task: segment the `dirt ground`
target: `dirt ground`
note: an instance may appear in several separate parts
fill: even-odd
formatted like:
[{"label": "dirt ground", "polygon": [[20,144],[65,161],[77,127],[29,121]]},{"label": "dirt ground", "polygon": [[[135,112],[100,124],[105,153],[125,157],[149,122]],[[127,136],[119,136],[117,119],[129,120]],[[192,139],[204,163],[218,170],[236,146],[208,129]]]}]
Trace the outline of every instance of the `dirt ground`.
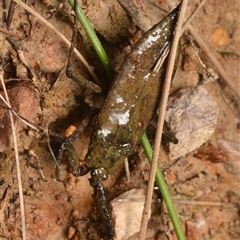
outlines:
[{"label": "dirt ground", "polygon": [[[27,239],[46,239],[50,240],[61,239],[101,239],[104,234],[91,197],[93,191],[89,184],[89,174],[82,177],[74,177],[68,170],[67,159],[63,157],[63,162],[60,166],[60,181],[56,180],[56,165],[48,147],[49,142],[56,157],[63,139],[58,136],[47,137],[47,128],[64,137],[66,129],[71,125],[78,126],[84,118],[90,114],[90,106],[99,107],[106,95],[96,94],[66,77],[65,72],[68,57],[69,47],[50,29],[35,16],[31,15],[18,5],[13,5],[12,19],[7,32],[3,32],[10,17],[10,1],[2,1],[1,12],[0,54],[4,81],[6,85],[11,106],[22,118],[14,117],[25,210],[26,234]],[[219,77],[217,86],[212,80],[203,85],[218,105],[219,113],[214,132],[208,140],[192,152],[186,153],[177,160],[159,160],[188,240],[226,239],[240,239],[240,129],[239,118],[240,114],[239,99],[220,76],[205,53],[195,45],[203,62],[208,68],[212,68]],[[193,21],[193,26],[217,57],[234,85],[234,90],[240,94],[240,17],[240,6],[237,0],[227,1],[208,0]],[[0,225],[0,239],[22,239],[22,230],[17,166],[15,160],[14,144],[9,113],[4,102],[0,99]],[[79,1],[90,20],[106,50],[117,72],[124,58],[142,33],[130,16],[125,11],[115,0],[95,1]],[[131,180],[127,182],[124,166],[104,182],[110,200],[131,189],[141,189],[146,190],[149,171],[150,167],[140,145],[135,155],[129,158]],[[203,72],[202,66],[196,56],[189,40],[189,33],[185,32],[181,42],[181,55],[176,75],[172,84],[171,93],[184,88],[196,86],[202,78]],[[40,1],[28,0],[27,4],[62,33],[70,41],[73,27],[72,14],[68,3],[64,1],[62,6],[58,1]],[[147,239],[176,239],[167,211],[161,211],[160,197],[156,190],[152,206],[152,215],[148,226]],[[161,19],[165,14],[158,6],[167,10],[167,5],[162,1],[137,0],[128,2],[138,11],[139,25],[144,29],[149,28]],[[106,75],[83,30],[79,25],[77,48],[89,64],[94,67],[95,73],[104,86],[108,84]],[[82,161],[88,149],[89,140],[94,122],[94,117],[86,129],[73,143]],[[75,56],[72,62],[72,69],[80,78],[93,79],[84,64]],[[188,6],[188,13],[193,10],[198,1],[190,0]],[[11,37],[15,45],[9,43],[6,36]],[[125,236],[120,239],[136,239],[136,237]],[[151,140],[154,134],[150,130],[149,136]],[[53,9],[58,9],[49,19]],[[35,124],[30,126],[24,120]],[[2,90],[0,95],[5,96]]]}]

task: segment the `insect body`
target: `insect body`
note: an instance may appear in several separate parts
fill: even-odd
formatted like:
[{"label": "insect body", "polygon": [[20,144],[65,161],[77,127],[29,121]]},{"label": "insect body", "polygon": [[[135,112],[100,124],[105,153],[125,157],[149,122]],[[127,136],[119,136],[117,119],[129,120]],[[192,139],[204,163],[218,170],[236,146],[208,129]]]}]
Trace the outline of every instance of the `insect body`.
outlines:
[{"label": "insect body", "polygon": [[119,74],[115,80],[106,100],[105,101],[97,118],[91,140],[89,149],[85,159],[85,167],[81,170],[81,174],[84,174],[90,170],[95,169],[102,168],[106,170],[106,174],[112,174],[118,167],[122,163],[124,159],[134,152],[141,136],[142,136],[156,111],[157,104],[161,93],[162,77],[164,70],[162,69],[157,73],[152,71],[156,62],[169,44],[172,38],[178,11],[176,8],[173,12],[147,32],[143,38],[135,45],[123,64]]},{"label": "insect body", "polygon": [[74,175],[84,175],[91,170],[91,176],[90,183],[94,190],[94,198],[96,205],[99,214],[105,222],[109,238],[113,237],[114,233],[114,226],[110,211],[108,209],[103,185],[101,181],[106,179],[108,174],[112,174],[122,163],[124,159],[134,152],[140,139],[150,122],[156,110],[157,104],[161,93],[162,79],[164,71],[163,66],[159,72],[152,72],[156,63],[170,43],[172,39],[177,17],[179,10],[179,6],[165,18],[146,33],[133,48],[122,65],[120,72],[116,78],[96,120],[88,152],[85,158],[85,166],[74,170]]}]

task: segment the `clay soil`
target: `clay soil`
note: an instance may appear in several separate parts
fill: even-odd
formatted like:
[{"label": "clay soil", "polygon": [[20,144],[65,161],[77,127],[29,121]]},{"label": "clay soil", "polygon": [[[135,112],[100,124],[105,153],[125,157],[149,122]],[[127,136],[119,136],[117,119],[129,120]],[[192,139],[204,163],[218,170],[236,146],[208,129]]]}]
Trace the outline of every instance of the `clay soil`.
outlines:
[{"label": "clay soil", "polygon": [[[47,135],[47,128],[63,137],[70,125],[78,126],[84,118],[90,114],[90,106],[99,107],[106,94],[93,94],[90,90],[67,78],[65,74],[69,48],[59,37],[36,17],[28,13],[16,4],[13,11],[12,20],[7,33],[3,33],[1,29],[6,29],[7,16],[10,1],[4,1],[7,6],[1,5],[1,18],[0,53],[3,70],[2,76],[6,85],[11,106],[22,118],[14,117],[18,154],[20,166],[26,225],[26,239],[45,239],[49,240],[62,239],[101,239],[104,235],[104,231],[95,209],[91,196],[93,192],[88,182],[89,174],[83,177],[74,177],[69,171],[66,157],[63,157],[60,167],[60,182],[56,178],[56,165],[48,147],[49,142],[56,157],[62,141],[62,137]],[[164,174],[188,240],[225,239],[240,239],[240,129],[239,118],[240,114],[239,99],[220,76],[205,53],[195,44],[203,62],[209,68],[213,68],[218,77],[218,86],[212,81],[203,85],[213,97],[219,106],[218,122],[211,138],[198,149],[180,158],[175,162],[169,161],[168,167],[164,164]],[[218,58],[239,96],[240,88],[240,27],[240,10],[239,1],[235,0],[230,1],[208,0],[193,21],[193,25],[206,43]],[[11,124],[6,104],[0,99],[0,239],[22,239],[22,232],[18,176]],[[117,72],[124,58],[142,33],[131,18],[115,0],[107,1],[82,1],[83,9],[99,36]],[[124,167],[120,169],[104,183],[110,200],[133,188],[142,188],[146,190],[149,171],[150,167],[140,146],[135,155],[129,158],[131,178],[127,183]],[[186,32],[182,39],[181,57],[171,91],[197,85],[203,73],[202,67],[189,42],[190,33]],[[58,1],[40,1],[28,0],[27,4],[60,31],[67,39],[71,40],[73,21],[71,10],[67,2],[60,6]],[[146,239],[176,239],[167,211],[160,211],[162,205],[157,201],[160,197],[156,190],[152,207],[152,214]],[[78,26],[77,49],[94,69],[104,88],[109,85],[106,74],[83,30]],[[152,1],[155,5],[145,0],[129,1],[138,10],[141,26],[149,28],[166,14],[154,5],[167,9],[164,1]],[[85,131],[75,140],[74,145],[80,159],[83,160],[88,148],[89,140],[94,123],[94,116]],[[78,57],[74,56],[71,69],[81,78],[93,79]],[[193,10],[198,0],[189,1],[188,11]],[[35,128],[24,123],[23,118],[34,124]],[[13,40],[17,47],[9,43],[7,36]],[[58,10],[50,19],[51,9]],[[2,90],[0,95],[5,96]],[[23,60],[18,56],[22,54]],[[168,238],[165,232],[167,228]],[[154,134],[150,135],[151,140]]]}]

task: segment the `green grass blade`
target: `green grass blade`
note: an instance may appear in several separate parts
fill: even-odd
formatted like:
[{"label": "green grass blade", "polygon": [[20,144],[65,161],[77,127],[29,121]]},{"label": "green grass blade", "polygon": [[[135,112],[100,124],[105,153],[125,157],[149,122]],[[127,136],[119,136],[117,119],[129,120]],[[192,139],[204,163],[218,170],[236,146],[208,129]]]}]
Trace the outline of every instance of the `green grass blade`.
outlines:
[{"label": "green grass blade", "polygon": [[[109,59],[96,34],[90,24],[88,20],[83,11],[77,3],[77,5],[76,14],[78,19],[85,31],[98,56],[104,67],[107,73],[110,80],[112,80],[114,75],[114,70]],[[68,0],[68,1],[74,10],[74,0]]]},{"label": "green grass blade", "polygon": [[[186,239],[184,234],[183,231],[180,220],[176,211],[169,192],[168,189],[167,185],[164,179],[164,177],[161,171],[159,166],[158,165],[156,172],[156,181],[157,183],[167,208],[169,214],[175,230],[178,240],[184,240]],[[144,134],[141,139],[140,141],[145,151],[147,157],[150,163],[152,162],[153,151],[150,143],[146,135],[147,134]]]}]

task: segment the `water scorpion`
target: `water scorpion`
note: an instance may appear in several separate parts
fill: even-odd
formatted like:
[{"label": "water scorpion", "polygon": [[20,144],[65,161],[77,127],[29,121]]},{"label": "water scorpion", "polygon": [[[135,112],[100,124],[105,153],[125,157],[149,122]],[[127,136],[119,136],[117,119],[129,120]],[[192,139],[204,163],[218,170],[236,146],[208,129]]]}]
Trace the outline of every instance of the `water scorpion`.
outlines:
[{"label": "water scorpion", "polygon": [[84,165],[79,168],[79,159],[74,155],[70,161],[71,167],[75,176],[82,176],[86,174],[90,171],[91,177],[89,181],[94,190],[93,196],[98,213],[105,225],[107,237],[107,239],[112,239],[115,235],[113,218],[110,210],[109,210],[104,187],[102,181],[107,179],[108,174],[113,174],[123,162],[125,158],[134,153],[141,137],[144,133],[155,113],[161,93],[161,88],[165,71],[166,61],[162,64],[161,68],[158,72],[154,72],[153,69],[158,59],[162,57],[164,51],[169,45],[172,39],[179,11],[179,6],[167,16],[148,31],[144,35],[136,44],[128,55],[123,63],[119,73],[114,80],[107,97],[97,117],[91,138],[89,148],[84,161]]}]

